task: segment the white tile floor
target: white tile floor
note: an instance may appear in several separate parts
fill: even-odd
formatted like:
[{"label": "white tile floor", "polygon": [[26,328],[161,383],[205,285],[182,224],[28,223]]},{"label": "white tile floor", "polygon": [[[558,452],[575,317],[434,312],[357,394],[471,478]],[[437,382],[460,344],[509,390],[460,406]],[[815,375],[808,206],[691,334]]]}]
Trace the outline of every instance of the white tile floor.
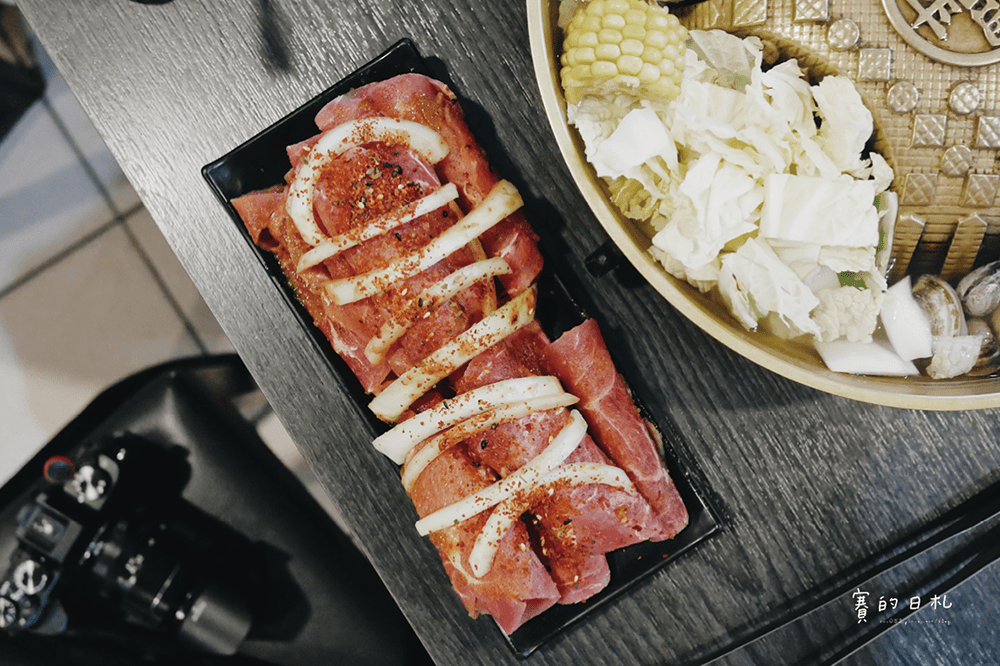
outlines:
[{"label": "white tile floor", "polygon": [[[136,371],[178,357],[232,351],[232,347],[100,137],[37,41],[34,47],[46,79],[46,92],[0,142],[0,421],[5,427],[0,442],[0,486],[105,387]],[[273,414],[261,424],[263,437],[329,510],[329,503]]]}]

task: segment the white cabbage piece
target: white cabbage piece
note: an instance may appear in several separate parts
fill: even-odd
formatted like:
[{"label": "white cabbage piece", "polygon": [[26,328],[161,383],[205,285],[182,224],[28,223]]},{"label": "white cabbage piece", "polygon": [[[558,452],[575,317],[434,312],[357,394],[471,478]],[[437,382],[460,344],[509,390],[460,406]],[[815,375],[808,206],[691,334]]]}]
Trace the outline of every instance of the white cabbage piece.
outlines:
[{"label": "white cabbage piece", "polygon": [[691,50],[698,54],[716,73],[716,80],[719,84],[739,90],[743,89],[751,80],[753,70],[760,69],[763,49],[760,39],[756,37],[744,39],[718,29],[706,31],[698,30],[689,31]]},{"label": "white cabbage piece", "polygon": [[873,118],[854,85],[850,80],[842,76],[828,76],[813,88],[813,96],[816,101],[822,122],[819,131],[819,143],[843,172],[850,173],[861,169],[868,165],[860,158],[865,146],[873,131]]},{"label": "white cabbage piece", "polygon": [[794,272],[780,260],[771,247],[764,240],[749,238],[736,252],[727,254],[722,259],[718,285],[722,296],[730,309],[748,330],[754,330],[768,313],[775,313],[789,329],[797,334],[810,333],[815,335],[819,333],[819,328],[810,316],[810,312],[819,304],[819,300]]},{"label": "white cabbage piece", "polygon": [[695,269],[689,269],[670,255],[654,245],[649,248],[651,255],[659,261],[667,272],[680,280],[686,281],[703,293],[707,293],[718,284],[719,274],[721,266],[721,260],[718,256],[711,262]]},{"label": "white cabbage piece", "polygon": [[804,79],[802,71],[794,60],[789,60],[775,66],[766,72],[755,70],[755,79],[759,79],[760,93],[754,88],[748,89],[747,95],[757,99],[765,116],[756,118],[757,123],[765,120],[775,127],[783,127],[798,136],[807,138],[815,136],[817,132],[815,121],[813,99],[810,84]]},{"label": "white cabbage piece", "polygon": [[619,123],[635,106],[637,100],[625,95],[619,95],[611,98],[597,97],[585,97],[579,104],[567,106],[567,115],[569,122],[576,127],[585,145],[585,154],[588,161],[593,162],[597,151],[605,140],[612,135]]},{"label": "white cabbage piece", "polygon": [[819,244],[874,248],[878,242],[878,213],[874,205],[876,192],[872,181],[860,181],[844,174],[834,179],[811,176],[802,176],[783,173],[766,177],[760,227],[761,233],[765,238],[787,241],[810,242]]},{"label": "white cabbage piece", "polygon": [[677,207],[666,226],[653,237],[653,244],[666,251],[686,267],[696,269],[712,261],[728,242],[741,236],[756,231],[756,212],[764,196],[760,184],[738,167],[725,161],[717,153],[709,153],[692,164],[679,188],[679,197],[674,201]]},{"label": "white cabbage piece", "polygon": [[652,108],[639,108],[631,111],[622,118],[612,133],[598,146],[591,161],[599,176],[610,178],[629,176],[646,162],[658,156],[662,157],[668,165],[677,165],[677,154],[675,145],[666,127]]}]

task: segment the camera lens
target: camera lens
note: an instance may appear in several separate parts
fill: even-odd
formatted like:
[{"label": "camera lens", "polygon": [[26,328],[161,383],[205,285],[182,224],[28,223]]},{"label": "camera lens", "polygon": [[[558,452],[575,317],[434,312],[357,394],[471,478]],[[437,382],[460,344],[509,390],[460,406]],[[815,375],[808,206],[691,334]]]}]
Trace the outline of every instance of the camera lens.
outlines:
[{"label": "camera lens", "polygon": [[91,560],[90,572],[98,586],[98,593],[100,597],[118,606],[134,621],[149,628],[163,629],[167,619],[184,598],[184,587],[189,581],[189,572],[183,563],[159,546],[158,540],[150,525],[142,525],[133,530],[129,522],[121,520],[101,530],[92,541],[85,557]]},{"label": "camera lens", "polygon": [[210,580],[182,557],[182,552],[176,548],[162,524],[148,520],[132,523],[123,519],[101,530],[92,541],[85,556],[90,562],[90,577],[97,585],[98,595],[107,602],[120,608],[129,620],[152,629],[176,631],[181,639],[199,650],[222,654],[233,654],[249,632],[251,619],[244,600],[233,590],[220,581]]},{"label": "camera lens", "polygon": [[187,611],[178,612],[176,616],[181,622],[179,630],[179,638],[188,644],[200,650],[212,653],[228,655],[234,654],[247,635],[251,626],[252,620],[244,599],[235,590],[216,581],[210,583],[198,594],[189,595],[189,602]]}]

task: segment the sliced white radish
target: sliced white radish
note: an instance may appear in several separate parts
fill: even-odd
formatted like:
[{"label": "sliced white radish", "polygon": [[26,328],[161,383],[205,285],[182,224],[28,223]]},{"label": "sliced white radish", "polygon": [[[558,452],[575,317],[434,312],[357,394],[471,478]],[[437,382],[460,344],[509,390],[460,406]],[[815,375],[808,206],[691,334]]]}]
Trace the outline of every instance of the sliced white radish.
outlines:
[{"label": "sliced white radish", "polygon": [[528,324],[534,319],[536,295],[535,288],[530,288],[471,327],[429,355],[418,364],[401,375],[372,400],[369,407],[378,417],[387,422],[395,421],[409,406],[439,381],[454,372],[458,367]]},{"label": "sliced white radish", "polygon": [[408,460],[401,477],[404,488],[409,492],[425,468],[442,453],[458,443],[476,433],[487,429],[494,425],[509,422],[534,413],[568,406],[577,403],[579,399],[567,392],[510,403],[467,419],[431,439]]},{"label": "sliced white radish", "polygon": [[418,533],[423,536],[460,523],[533,486],[542,476],[562,463],[576,448],[586,435],[587,425],[582,416],[574,410],[568,423],[545,449],[528,463],[505,478],[455,503],[442,508],[417,521],[416,526]]},{"label": "sliced white radish", "polygon": [[920,374],[912,362],[901,358],[888,344],[877,340],[872,342],[851,342],[844,339],[827,342],[814,341],[815,347],[829,369],[836,372],[864,375],[905,376]]},{"label": "sliced white radish", "polygon": [[314,190],[322,169],[334,156],[356,146],[377,141],[406,144],[429,163],[436,164],[448,154],[449,147],[442,137],[432,129],[411,121],[380,117],[349,121],[326,132],[305,156],[289,188],[286,204],[286,210],[304,240],[310,245],[315,246],[327,239],[316,222],[313,206]]},{"label": "sliced white radish", "polygon": [[412,311],[408,308],[400,313],[394,313],[393,317],[383,324],[376,336],[370,340],[365,349],[365,355],[372,364],[380,363],[389,348],[415,323],[420,313],[429,311],[476,283],[487,278],[510,273],[511,269],[505,260],[498,258],[492,258],[470,264],[457,270],[421,292],[413,301],[417,308]]},{"label": "sliced white radish", "polygon": [[[516,496],[499,503],[491,514],[476,540],[469,557],[469,562],[474,576],[480,578],[488,574],[500,543],[506,533],[529,507],[526,499],[520,496]],[[607,464],[586,462],[564,465],[553,469],[538,480],[537,485],[542,486],[558,483],[562,487],[571,487],[592,484],[602,484],[618,488],[634,495],[638,494],[632,482],[622,469]]]},{"label": "sliced white radish", "polygon": [[532,376],[501,381],[462,393],[445,401],[431,409],[411,417],[374,439],[373,444],[375,448],[398,464],[402,465],[408,452],[424,440],[462,421],[519,399],[530,399],[541,396],[561,394],[563,390],[556,377],[546,376],[540,377]]},{"label": "sliced white radish", "polygon": [[913,296],[910,276],[906,276],[887,290],[880,312],[880,316],[884,329],[893,348],[902,359],[907,360],[930,357],[933,352],[932,346],[933,338],[930,321],[923,309]]},{"label": "sliced white radish", "polygon": [[458,188],[452,183],[448,183],[428,195],[399,207],[389,213],[377,217],[362,227],[321,242],[312,249],[302,255],[297,265],[297,270],[302,271],[318,264],[335,255],[370,239],[388,232],[395,228],[444,206],[458,198]]},{"label": "sliced white radish", "polygon": [[351,303],[388,290],[392,284],[422,272],[461,248],[498,223],[523,205],[522,199],[514,186],[506,181],[500,181],[479,205],[461,220],[418,250],[393,262],[388,266],[362,275],[328,281],[325,285],[325,289],[334,302],[339,305]]}]

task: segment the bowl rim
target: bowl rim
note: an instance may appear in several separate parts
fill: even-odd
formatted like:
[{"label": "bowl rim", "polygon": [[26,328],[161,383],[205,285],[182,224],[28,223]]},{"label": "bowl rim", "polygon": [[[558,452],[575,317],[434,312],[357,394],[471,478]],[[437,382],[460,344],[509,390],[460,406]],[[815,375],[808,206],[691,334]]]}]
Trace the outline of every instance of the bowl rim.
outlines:
[{"label": "bowl rim", "polygon": [[558,10],[558,0],[526,0],[530,50],[536,79],[545,112],[561,153],[574,180],[594,215],[616,245],[649,284],[688,319],[723,345],[758,365],[795,382],[827,393],[857,401],[897,408],[950,411],[994,408],[1000,406],[1000,378],[958,378],[951,380],[936,380],[926,377],[888,377],[857,375],[833,372],[824,367],[817,353],[814,367],[791,355],[780,353],[774,344],[760,344],[767,339],[759,333],[748,333],[734,321],[724,321],[710,313],[705,296],[700,298],[695,289],[669,275],[647,251],[651,243],[645,238],[645,248],[637,237],[641,232],[611,206],[594,171],[582,156],[578,138],[569,127],[557,66],[555,42],[555,15]]}]

